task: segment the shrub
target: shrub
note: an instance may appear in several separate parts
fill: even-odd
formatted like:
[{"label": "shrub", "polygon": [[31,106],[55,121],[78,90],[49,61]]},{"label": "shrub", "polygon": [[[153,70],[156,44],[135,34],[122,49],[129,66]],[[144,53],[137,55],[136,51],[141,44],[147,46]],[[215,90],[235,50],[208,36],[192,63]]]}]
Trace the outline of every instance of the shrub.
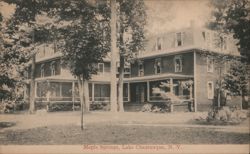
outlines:
[{"label": "shrub", "polygon": [[110,106],[108,102],[92,102],[90,105],[90,110],[93,110],[91,111],[96,110],[101,110],[106,111],[110,110]]},{"label": "shrub", "polygon": [[144,105],[142,107],[141,111],[144,112],[166,112],[170,111],[170,102],[168,101],[164,102],[153,102],[147,103]]},{"label": "shrub", "polygon": [[[48,110],[49,112],[60,111],[72,111],[73,109],[73,102],[53,102],[48,103]],[[80,102],[75,102],[74,105],[74,109],[76,110],[80,110]]]},{"label": "shrub", "polygon": [[238,124],[242,122],[243,120],[247,119],[247,113],[245,111],[239,110],[238,110],[234,107],[222,106],[224,107],[217,109],[219,108],[211,108],[206,119],[208,123],[213,124],[221,124],[225,125],[230,124]]}]

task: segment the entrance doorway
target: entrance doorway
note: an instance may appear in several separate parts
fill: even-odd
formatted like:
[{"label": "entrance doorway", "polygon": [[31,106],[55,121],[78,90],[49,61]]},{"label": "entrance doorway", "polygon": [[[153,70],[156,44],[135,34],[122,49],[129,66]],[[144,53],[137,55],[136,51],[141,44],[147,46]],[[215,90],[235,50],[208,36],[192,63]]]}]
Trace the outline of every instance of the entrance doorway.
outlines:
[{"label": "entrance doorway", "polygon": [[147,86],[146,82],[141,82],[143,83],[131,83],[130,88],[131,95],[130,93],[131,98],[131,102],[139,103],[143,103],[147,101]]}]

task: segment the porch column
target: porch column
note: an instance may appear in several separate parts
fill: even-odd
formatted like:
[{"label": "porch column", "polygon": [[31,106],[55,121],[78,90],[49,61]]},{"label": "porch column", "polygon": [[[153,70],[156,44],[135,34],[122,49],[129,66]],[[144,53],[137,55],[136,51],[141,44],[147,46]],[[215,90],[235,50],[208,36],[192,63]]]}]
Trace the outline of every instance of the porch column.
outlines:
[{"label": "porch column", "polygon": [[173,93],[174,93],[173,86],[173,78],[170,78],[170,92]]},{"label": "porch column", "polygon": [[[47,102],[51,101],[50,100],[50,90],[47,91],[47,97],[46,95],[47,99]],[[46,81],[49,83],[47,83],[49,88],[50,86],[50,81]]]},{"label": "porch column", "polygon": [[36,80],[34,89],[35,91],[35,96],[34,96],[36,99],[37,95],[37,82]]},{"label": "porch column", "polygon": [[92,99],[92,102],[94,102],[94,91],[95,85],[96,84],[92,83],[92,97],[91,95]]},{"label": "porch column", "polygon": [[130,102],[130,83],[126,83],[128,84],[128,102]]},{"label": "porch column", "polygon": [[149,103],[150,99],[150,85],[148,80],[147,82],[147,100]]},{"label": "porch column", "polygon": [[72,84],[72,102],[76,101],[75,100],[75,81],[73,81]]},{"label": "porch column", "polygon": [[75,108],[75,81],[72,81],[72,105],[73,103],[72,109],[74,112]]},{"label": "porch column", "polygon": [[194,86],[194,97],[193,95],[194,103],[194,112],[197,112],[197,66],[196,57],[196,53],[194,50],[194,84],[193,82]]}]

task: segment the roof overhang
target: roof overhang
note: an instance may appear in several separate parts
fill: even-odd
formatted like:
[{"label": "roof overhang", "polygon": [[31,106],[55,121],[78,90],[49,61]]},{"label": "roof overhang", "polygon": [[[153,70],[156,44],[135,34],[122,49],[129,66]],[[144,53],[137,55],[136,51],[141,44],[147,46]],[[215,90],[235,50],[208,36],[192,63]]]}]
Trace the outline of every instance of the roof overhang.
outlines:
[{"label": "roof overhang", "polygon": [[171,79],[191,79],[195,76],[191,75],[186,75],[178,74],[166,73],[164,74],[160,74],[159,76],[159,74],[147,76],[138,77],[124,78],[124,82],[138,82],[153,81],[160,80],[169,79],[173,78]]}]

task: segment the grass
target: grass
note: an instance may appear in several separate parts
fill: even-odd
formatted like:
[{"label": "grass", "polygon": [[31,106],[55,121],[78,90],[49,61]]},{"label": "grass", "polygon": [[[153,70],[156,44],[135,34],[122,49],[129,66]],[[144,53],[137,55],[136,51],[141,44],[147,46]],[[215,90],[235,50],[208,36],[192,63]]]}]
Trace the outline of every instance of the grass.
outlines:
[{"label": "grass", "polygon": [[0,142],[5,145],[9,144],[16,145],[52,145],[65,144],[69,145],[76,144],[249,144],[249,133],[224,132],[216,131],[215,129],[207,128],[190,128],[162,126],[124,125],[116,125],[108,123],[93,123],[85,125],[87,128],[83,131],[81,131],[80,126],[74,125],[73,124],[61,126],[62,125],[52,126],[48,126],[29,129],[11,130],[7,130],[0,133]]}]

